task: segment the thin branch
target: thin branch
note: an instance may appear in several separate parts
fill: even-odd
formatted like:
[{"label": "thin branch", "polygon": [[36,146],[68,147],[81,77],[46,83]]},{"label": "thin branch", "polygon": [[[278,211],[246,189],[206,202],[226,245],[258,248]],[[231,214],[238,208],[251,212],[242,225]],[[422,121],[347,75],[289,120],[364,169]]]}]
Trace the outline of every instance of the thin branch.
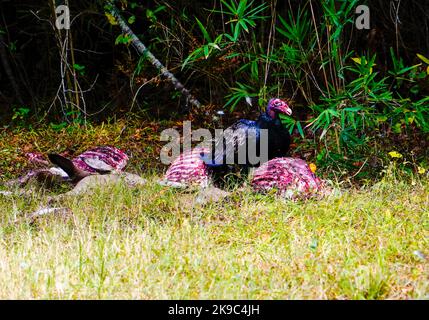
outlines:
[{"label": "thin branch", "polygon": [[171,81],[175,89],[181,92],[186,97],[188,102],[199,109],[203,105],[192,95],[188,89],[186,89],[180,81],[152,54],[142,42],[134,33],[127,24],[112,1],[109,1],[110,8],[110,12],[117,21],[123,33],[129,36],[133,45],[140,54],[145,56],[161,73],[161,75]]}]

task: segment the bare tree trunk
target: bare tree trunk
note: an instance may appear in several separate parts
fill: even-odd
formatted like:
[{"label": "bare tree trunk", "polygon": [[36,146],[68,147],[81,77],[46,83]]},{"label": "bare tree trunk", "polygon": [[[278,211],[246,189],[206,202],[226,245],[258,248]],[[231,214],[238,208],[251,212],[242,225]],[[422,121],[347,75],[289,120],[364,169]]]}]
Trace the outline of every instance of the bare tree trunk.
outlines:
[{"label": "bare tree trunk", "polygon": [[176,90],[180,91],[187,99],[190,104],[200,109],[201,104],[183,85],[158,59],[154,56],[134,33],[127,24],[120,14],[119,11],[114,4],[113,1],[109,1],[110,7],[110,12],[117,21],[123,33],[127,35],[131,38],[131,42],[139,53],[145,56],[161,73],[161,75],[171,81]]},{"label": "bare tree trunk", "polygon": [[0,59],[1,57],[3,67],[8,78],[15,92],[18,102],[22,105],[24,105],[24,102],[20,93],[20,90],[17,83],[15,79],[11,68],[9,62],[7,54],[6,45],[3,35],[0,32]]}]

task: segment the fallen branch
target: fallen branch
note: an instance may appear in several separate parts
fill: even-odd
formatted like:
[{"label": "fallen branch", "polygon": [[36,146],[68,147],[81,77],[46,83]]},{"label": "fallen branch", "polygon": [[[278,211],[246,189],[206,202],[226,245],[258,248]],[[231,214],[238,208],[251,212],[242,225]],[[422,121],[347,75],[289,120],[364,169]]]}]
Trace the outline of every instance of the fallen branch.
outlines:
[{"label": "fallen branch", "polygon": [[121,29],[124,34],[130,37],[131,42],[138,52],[146,57],[161,73],[161,75],[171,81],[175,89],[179,91],[186,97],[188,102],[194,106],[200,109],[201,104],[183,85],[158,59],[154,56],[134,33],[130,28],[121,15],[119,11],[112,1],[108,1],[108,7],[112,16],[116,19]]}]

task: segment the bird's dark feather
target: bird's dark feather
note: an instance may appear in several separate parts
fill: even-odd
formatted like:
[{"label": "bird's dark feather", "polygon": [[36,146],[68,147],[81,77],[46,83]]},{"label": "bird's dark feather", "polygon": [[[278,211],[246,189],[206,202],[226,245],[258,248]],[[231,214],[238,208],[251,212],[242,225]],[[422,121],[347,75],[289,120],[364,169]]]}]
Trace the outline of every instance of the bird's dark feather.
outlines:
[{"label": "bird's dark feather", "polygon": [[[234,135],[229,134],[223,139],[217,139],[212,152],[214,156],[212,161],[210,154],[203,157],[204,162],[210,167],[213,168],[225,166],[226,160],[227,146],[233,147],[235,160],[239,149],[244,143],[249,143],[249,136],[252,136],[256,138],[257,148],[257,153],[259,153],[260,135],[262,129],[268,129],[268,159],[284,156],[286,155],[290,144],[290,134],[283,126],[281,122],[277,117],[273,119],[266,112],[260,115],[257,121],[253,121],[244,119],[239,120],[228,128],[234,132]],[[244,166],[251,166],[249,162]],[[216,152],[216,150],[222,150],[222,152]],[[221,145],[225,140],[225,145]]]}]

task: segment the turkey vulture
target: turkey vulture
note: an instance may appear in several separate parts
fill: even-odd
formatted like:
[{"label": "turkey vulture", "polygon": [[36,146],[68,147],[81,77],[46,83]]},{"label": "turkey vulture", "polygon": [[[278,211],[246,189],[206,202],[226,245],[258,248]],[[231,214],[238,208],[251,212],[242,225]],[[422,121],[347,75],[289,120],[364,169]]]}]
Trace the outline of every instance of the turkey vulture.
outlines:
[{"label": "turkey vulture", "polygon": [[266,162],[254,171],[251,183],[254,190],[258,192],[267,192],[274,189],[281,195],[289,199],[306,198],[319,194],[327,194],[329,191],[322,181],[316,176],[304,160],[297,158],[289,158],[276,158]]},{"label": "turkey vulture", "polygon": [[[224,132],[230,132],[220,139],[216,139],[214,148],[210,154],[203,154],[202,158],[209,168],[224,167],[229,164],[238,164],[247,167],[258,165],[261,163],[252,163],[248,150],[245,150],[245,159],[240,159],[240,147],[250,146],[251,142],[256,143],[256,156],[263,156],[259,153],[265,149],[261,145],[261,129],[266,129],[268,134],[268,155],[265,155],[266,161],[276,157],[285,156],[289,149],[290,141],[290,136],[289,132],[282,124],[278,114],[292,115],[292,111],[286,102],[277,98],[272,98],[269,102],[265,112],[261,114],[256,121],[241,119],[228,128]],[[231,150],[233,154],[228,154]],[[229,163],[233,160],[233,163]],[[250,140],[255,139],[255,141]]]},{"label": "turkey vulture", "polygon": [[114,147],[106,146],[90,149],[79,155],[71,160],[62,155],[56,154],[49,154],[48,157],[50,161],[59,167],[51,167],[49,162],[41,153],[32,152],[24,154],[33,165],[37,168],[31,170],[21,177],[6,182],[7,187],[16,185],[21,186],[32,180],[35,180],[44,185],[50,187],[64,181],[69,181],[76,183],[83,178],[89,175],[97,173],[108,173],[112,171],[122,171],[128,162],[128,156],[122,151]]},{"label": "turkey vulture", "polygon": [[[259,140],[261,129],[268,129],[268,160],[277,157],[283,156],[287,153],[290,143],[290,134],[282,125],[278,115],[280,113],[290,115],[292,112],[287,103],[279,99],[271,99],[268,104],[266,112],[260,115],[257,121],[241,119],[226,130],[235,133],[232,135],[226,136],[221,139],[216,140],[214,149],[210,150],[207,148],[197,148],[185,152],[174,161],[167,171],[164,179],[163,184],[180,187],[195,184],[206,185],[213,178],[213,183],[222,185],[226,182],[225,177],[229,172],[229,166],[227,162],[227,152],[229,152],[227,145],[232,146],[234,160],[240,160],[238,155],[240,146],[244,145],[248,147],[251,136],[256,137],[256,154],[260,153]],[[258,164],[256,163],[251,163],[246,153],[245,163],[239,163],[246,174],[247,168]],[[216,148],[222,152],[217,153]],[[225,138],[225,144],[222,143]]]},{"label": "turkey vulture", "polygon": [[76,183],[86,176],[96,173],[105,174],[115,171],[122,171],[128,162],[128,157],[122,150],[109,146],[105,146],[101,147],[98,147],[88,150],[71,160],[58,154],[49,154],[48,157],[51,162],[59,167],[66,172],[68,176],[73,183]]},{"label": "turkey vulture", "polygon": [[176,187],[184,187],[192,185],[198,185],[202,187],[207,186],[210,180],[207,166],[201,158],[201,154],[206,154],[209,150],[206,148],[194,148],[194,149],[186,151],[173,161],[167,171],[161,184]]}]

